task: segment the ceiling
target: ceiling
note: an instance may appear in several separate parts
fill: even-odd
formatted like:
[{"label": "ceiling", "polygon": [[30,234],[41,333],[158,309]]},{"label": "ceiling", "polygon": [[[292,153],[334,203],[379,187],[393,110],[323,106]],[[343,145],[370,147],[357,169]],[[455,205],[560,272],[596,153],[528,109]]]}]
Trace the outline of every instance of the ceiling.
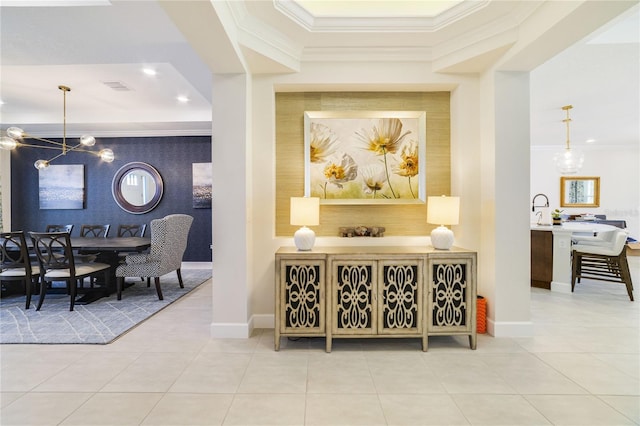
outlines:
[{"label": "ceiling", "polygon": [[[480,73],[519,41],[527,20],[549,5],[544,1],[363,1],[208,1],[0,0],[0,122],[3,129],[14,124],[37,136],[52,137],[61,136],[62,94],[57,85],[63,84],[72,88],[67,97],[67,130],[69,137],[89,132],[97,136],[143,136],[211,134],[212,72],[290,73],[299,71],[305,62],[324,60],[427,61],[437,72]],[[573,104],[572,141],[579,143],[589,137],[612,144],[639,144],[638,59],[639,42],[638,7],[635,0],[617,8],[613,20],[603,17],[604,25],[593,34],[566,33],[580,41],[531,72],[532,145],[548,145],[564,141],[563,105]],[[143,68],[156,70],[155,77],[142,73]],[[595,128],[606,119],[607,131]],[[188,102],[179,102],[176,96],[187,96]],[[237,42],[227,41],[231,32]],[[564,49],[558,42],[558,52]]]}]

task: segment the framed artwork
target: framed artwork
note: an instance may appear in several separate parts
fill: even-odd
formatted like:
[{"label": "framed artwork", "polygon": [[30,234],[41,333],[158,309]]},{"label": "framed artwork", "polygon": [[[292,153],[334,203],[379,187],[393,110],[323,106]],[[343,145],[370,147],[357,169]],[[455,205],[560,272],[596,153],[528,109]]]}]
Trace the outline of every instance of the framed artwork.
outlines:
[{"label": "framed artwork", "polygon": [[49,167],[39,170],[39,208],[43,210],[46,209],[83,209],[85,197],[84,170],[84,165],[50,165]]},{"label": "framed artwork", "polygon": [[212,163],[192,163],[192,182],[193,204],[193,208],[199,209],[202,208],[211,208],[212,204]]},{"label": "framed artwork", "polygon": [[306,111],[304,118],[305,196],[319,197],[321,204],[381,204],[424,203],[426,199],[425,161],[426,155],[426,113],[422,111]]}]

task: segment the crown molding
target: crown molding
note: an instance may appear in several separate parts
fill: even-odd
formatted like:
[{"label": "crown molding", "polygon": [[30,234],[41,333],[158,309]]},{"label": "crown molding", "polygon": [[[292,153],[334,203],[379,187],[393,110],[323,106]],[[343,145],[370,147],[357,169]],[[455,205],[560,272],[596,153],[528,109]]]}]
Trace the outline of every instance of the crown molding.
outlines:
[{"label": "crown molding", "polygon": [[318,48],[306,48],[303,53],[302,58],[302,62],[346,61],[359,62],[378,61],[423,62],[430,62],[432,59],[432,49],[425,47],[338,47],[324,48],[320,47]]},{"label": "crown molding", "polygon": [[490,0],[464,1],[433,17],[421,16],[383,17],[316,17],[294,0],[274,0],[274,8],[310,32],[367,32],[373,30],[377,32],[434,32],[445,27],[478,11],[489,5]]}]

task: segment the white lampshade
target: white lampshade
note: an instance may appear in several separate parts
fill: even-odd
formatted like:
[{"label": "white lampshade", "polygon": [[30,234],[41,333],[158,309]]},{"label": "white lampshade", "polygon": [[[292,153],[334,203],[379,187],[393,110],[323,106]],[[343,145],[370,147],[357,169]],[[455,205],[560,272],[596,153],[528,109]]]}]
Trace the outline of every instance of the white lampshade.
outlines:
[{"label": "white lampshade", "polygon": [[315,197],[291,197],[290,218],[290,224],[294,225],[313,226],[317,226],[319,223],[319,198]]},{"label": "white lampshade", "polygon": [[317,226],[319,223],[319,198],[315,197],[291,197],[290,222],[293,225],[303,225],[294,235],[294,241],[298,250],[305,251],[311,250],[315,242],[315,232],[306,226]]},{"label": "white lampshade", "polygon": [[454,238],[454,233],[443,225],[457,225],[459,221],[459,205],[460,201],[459,197],[447,197],[443,195],[439,197],[433,196],[428,197],[427,223],[436,224],[440,225],[431,232],[431,241],[434,248],[444,250],[449,250],[453,244]]}]

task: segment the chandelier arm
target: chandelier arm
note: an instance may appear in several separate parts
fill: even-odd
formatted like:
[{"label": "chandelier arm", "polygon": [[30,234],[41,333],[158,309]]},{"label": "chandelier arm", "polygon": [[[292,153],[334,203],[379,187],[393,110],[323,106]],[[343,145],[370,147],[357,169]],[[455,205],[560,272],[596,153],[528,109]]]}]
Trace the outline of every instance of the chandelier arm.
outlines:
[{"label": "chandelier arm", "polygon": [[[43,138],[41,138],[26,134],[24,138],[32,139],[55,145],[62,147],[63,147],[64,144],[59,142],[54,141]],[[43,146],[35,145],[27,145],[30,146],[42,147]],[[63,149],[61,148],[56,148],[59,149]]]},{"label": "chandelier arm", "polygon": [[57,146],[50,146],[31,144],[20,143],[19,142],[18,147],[29,147],[46,149],[61,150],[62,150],[62,148]]}]

